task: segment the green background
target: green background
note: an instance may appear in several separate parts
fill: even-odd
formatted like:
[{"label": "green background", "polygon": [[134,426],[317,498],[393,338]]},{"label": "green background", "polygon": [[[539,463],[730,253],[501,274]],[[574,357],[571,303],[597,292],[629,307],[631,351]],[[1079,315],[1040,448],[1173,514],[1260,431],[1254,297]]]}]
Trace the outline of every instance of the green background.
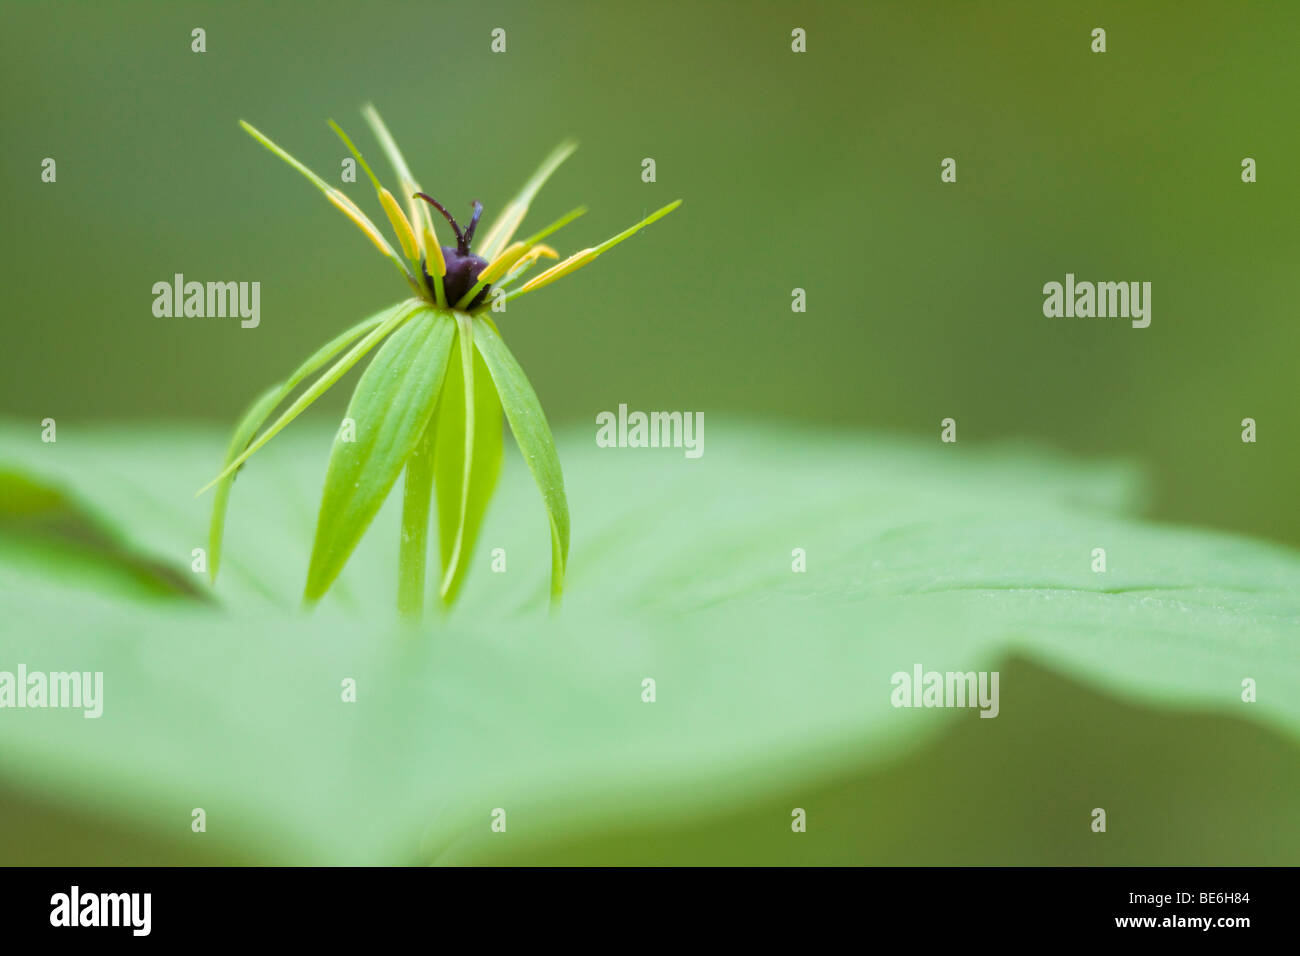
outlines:
[{"label": "green background", "polygon": [[[592,862],[1289,863],[1297,859],[1296,551],[1295,297],[1297,129],[1289,108],[1300,6],[1262,3],[595,3],[6,3],[0,12],[5,349],[0,387],[0,461],[70,488],[66,540],[0,541],[5,654],[49,669],[105,661],[120,707],[96,739],[76,714],[27,713],[0,726],[0,841],[18,861]],[[189,498],[218,463],[225,430],[254,397],[335,333],[408,294],[390,265],[304,181],[247,137],[236,121],[249,120],[380,218],[367,182],[340,184],[336,118],[392,184],[358,110],[379,107],[425,188],[458,212],[480,198],[490,219],[555,143],[573,136],[582,146],[543,191],[528,221],[539,225],[584,202],[592,211],[554,238],[562,254],[596,243],[676,197],[682,208],[574,277],[514,303],[499,324],[556,426],[576,521],[565,614],[544,619],[545,529],[535,492],[512,450],[483,542],[508,542],[514,571],[504,583],[479,570],[439,640],[405,645],[390,616],[395,517],[390,506],[315,619],[294,617],[329,435],[357,373],[262,457],[235,492],[220,613],[142,597],[120,552],[181,572],[205,526],[207,502]],[[893,712],[878,692],[890,670],[924,664],[1002,670],[1008,696],[998,721]],[[619,406],[704,412],[707,454],[700,463],[595,450],[594,415]],[[244,331],[235,319],[154,318],[152,286],[178,272],[193,280],[261,282],[261,327]],[[1041,287],[1065,277],[1152,282],[1153,323],[1043,317]],[[340,715],[334,689],[350,667],[367,674],[381,707]],[[477,828],[453,847],[414,847],[408,822],[452,832],[455,812]],[[480,824],[508,796],[522,839],[503,850]],[[651,665],[667,676],[657,711],[626,695]],[[188,807],[214,805],[212,840],[188,843]],[[1101,540],[1117,544],[1106,580],[1079,559]],[[813,807],[807,841],[790,842],[789,806]],[[809,541],[816,574],[789,574],[789,547]],[[1260,706],[1241,720],[1241,675],[1261,680]],[[1115,815],[1105,843],[1086,830],[1094,804]],[[59,421],[58,455],[35,439],[45,416]],[[1224,529],[1285,546],[1201,534],[1175,525]],[[958,448],[938,444],[940,419],[958,419]],[[1242,157],[1259,161],[1259,183],[1240,182]],[[507,29],[508,53],[489,52],[492,28]],[[808,53],[790,52],[791,28],[807,29]],[[1108,53],[1089,52],[1095,26],[1108,30]],[[1259,422],[1258,444],[1239,441],[1246,416]],[[940,160],[952,156],[959,182],[940,183]],[[790,312],[792,288],[807,289],[808,312]],[[58,183],[39,180],[45,156],[58,160]],[[190,52],[192,28],[206,29],[207,53]],[[642,158],[656,159],[658,182],[641,182]]]},{"label": "green background", "polygon": [[[0,408],[13,415],[56,420],[194,418],[224,424],[326,337],[406,293],[390,268],[317,193],[237,129],[245,117],[336,184],[342,148],[324,121],[338,119],[381,171],[385,166],[357,111],[368,100],[380,107],[425,187],[457,211],[482,198],[491,217],[556,141],[572,135],[582,146],[534,206],[537,224],[585,202],[592,212],[555,238],[562,253],[593,244],[675,197],[684,208],[576,278],[515,304],[502,326],[555,422],[592,423],[596,412],[617,407],[703,410],[714,431],[735,415],[861,425],[937,439],[940,418],[956,417],[962,442],[1029,438],[1073,454],[1134,459],[1150,468],[1153,516],[1300,542],[1300,509],[1284,506],[1296,477],[1294,288],[1297,127],[1289,113],[1300,6],[1281,4],[1153,3],[485,4],[5,4],[2,29],[4,242],[0,263],[7,336]],[[1041,286],[1069,272],[1082,279],[1152,281],[1153,323],[1143,331],[1109,319],[1044,319]],[[197,280],[260,280],[262,327],[243,331],[234,320],[154,318],[151,285],[178,272]],[[343,187],[379,218],[365,181]],[[940,184],[939,161],[957,158],[958,183]],[[1108,53],[1089,52],[1092,27],[1108,29]],[[1259,422],[1259,444],[1242,445],[1239,421]],[[1241,157],[1258,160],[1259,182],[1240,182]],[[808,53],[789,51],[793,26],[808,30]],[[57,159],[58,183],[40,183],[40,160]],[[790,312],[791,288],[807,289],[808,313]],[[507,29],[508,53],[490,53],[489,32]],[[207,29],[207,53],[190,52],[190,29]],[[645,156],[657,160],[657,183],[640,181]]]}]

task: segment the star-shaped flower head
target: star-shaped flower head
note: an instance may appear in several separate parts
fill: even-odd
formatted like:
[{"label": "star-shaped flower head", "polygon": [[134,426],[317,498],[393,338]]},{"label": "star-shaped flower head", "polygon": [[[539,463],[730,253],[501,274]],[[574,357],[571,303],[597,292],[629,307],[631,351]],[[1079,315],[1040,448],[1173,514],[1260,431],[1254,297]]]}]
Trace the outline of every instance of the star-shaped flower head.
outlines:
[{"label": "star-shaped flower head", "polygon": [[[483,205],[476,200],[463,230],[449,211],[419,186],[378,113],[368,105],[363,113],[392,164],[406,209],[382,183],[345,133],[330,123],[371,181],[401,249],[400,255],[357,205],[246,122],[243,129],[318,187],[398,269],[415,295],[337,336],[253,404],[235,429],[221,473],[200,492],[216,487],[209,543],[209,570],[214,583],[219,565],[226,508],[234,479],[243,464],[377,346],[378,350],[352,395],[345,422],[332,447],[303,599],[312,604],[327,592],[403,471],[405,475],[397,605],[406,616],[418,616],[423,609],[428,528],[436,494],[442,572],[436,592],[446,606],[456,597],[499,472],[503,447],[502,412],[546,503],[552,538],[551,595],[556,600],[562,588],[569,546],[569,518],[561,471],[552,435],[534,391],[489,314],[496,307],[574,272],[680,205],[679,199],[597,246],[585,248],[526,280],[539,259],[560,257],[542,241],[587,211],[580,206],[524,240],[513,240],[537,192],[576,147],[568,141],[553,151],[473,247]],[[457,241],[444,247],[437,238],[435,211],[450,225]],[[308,381],[312,380],[269,426],[271,415]]]}]

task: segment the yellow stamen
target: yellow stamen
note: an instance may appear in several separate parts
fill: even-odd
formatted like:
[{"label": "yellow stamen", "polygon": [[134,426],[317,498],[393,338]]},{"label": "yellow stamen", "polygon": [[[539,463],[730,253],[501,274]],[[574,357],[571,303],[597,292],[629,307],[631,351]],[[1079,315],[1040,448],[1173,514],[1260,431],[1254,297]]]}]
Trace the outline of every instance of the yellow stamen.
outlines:
[{"label": "yellow stamen", "polygon": [[[504,276],[513,279],[523,272],[542,254],[557,260],[558,254],[551,247],[539,244],[538,240],[552,234],[587,211],[584,206],[576,208],[534,235],[524,240],[513,243],[486,267],[476,284],[461,302],[468,302],[484,286],[496,282]],[[540,250],[534,255],[529,253],[535,246]]]},{"label": "yellow stamen", "polygon": [[432,273],[436,278],[440,278],[446,274],[446,263],[440,245],[432,229],[426,224],[424,230],[425,245],[429,255],[428,265],[432,265],[437,270]]},{"label": "yellow stamen", "polygon": [[499,278],[522,257],[527,253],[528,248],[522,241],[511,244],[505,251],[481,271],[476,282],[481,286],[494,282]]},{"label": "yellow stamen", "polygon": [[380,194],[381,203],[398,236],[400,242],[407,257],[418,264],[419,258],[419,250],[411,224],[398,205],[392,194],[385,188],[381,187]]},{"label": "yellow stamen", "polygon": [[474,283],[454,306],[458,310],[466,307],[477,295],[483,288],[498,278],[527,251],[527,246],[521,242],[512,243],[505,251],[482,270]]},{"label": "yellow stamen", "polygon": [[[426,221],[424,212],[422,208],[424,204],[414,197],[414,192],[419,190],[413,190],[408,194],[412,197],[407,201],[408,218],[416,238],[418,251],[422,254],[426,252],[426,239],[425,232],[432,232],[432,224]],[[407,184],[400,184],[403,191],[407,190]]]},{"label": "yellow stamen", "polygon": [[480,245],[480,254],[489,261],[496,257],[501,249],[507,246],[521,223],[533,199],[547,180],[577,147],[576,143],[567,140],[551,152],[513,200],[505,207],[486,234]]},{"label": "yellow stamen", "polygon": [[421,252],[420,245],[410,219],[403,213],[390,192],[384,188],[362,154],[341,127],[334,121],[330,119],[329,124],[364,170],[374,187],[383,208],[398,237],[405,254],[414,263],[419,263]]},{"label": "yellow stamen", "polygon": [[653,213],[628,229],[594,247],[582,250],[526,282],[514,295],[522,294],[540,288],[568,275],[584,266],[606,251],[627,239],[643,228],[656,221],[674,210],[681,204],[681,200],[677,200]]},{"label": "yellow stamen", "polygon": [[343,194],[329,185],[318,176],[246,121],[240,120],[241,127],[266,148],[290,165],[324,193],[331,203],[345,213],[397,267],[409,279],[413,278],[397,255],[368,217]]},{"label": "yellow stamen", "polygon": [[331,187],[327,187],[326,196],[333,204],[347,215],[371,240],[378,249],[387,256],[400,263],[396,253],[369,219],[346,195]]},{"label": "yellow stamen", "polygon": [[373,104],[367,104],[363,109],[363,114],[398,177],[400,189],[407,198],[410,222],[420,243],[435,287],[435,295],[440,305],[445,305],[442,278],[446,273],[446,267],[428,206],[415,197],[415,193],[422,191],[411,172],[396,142]]},{"label": "yellow stamen", "polygon": [[559,253],[550,246],[543,244],[538,244],[522,257],[510,272],[512,276],[517,274],[530,267],[540,258],[544,257],[555,260],[559,260]]},{"label": "yellow stamen", "polygon": [[543,244],[539,244],[530,250],[512,267],[498,284],[499,287],[503,287],[513,282],[530,269],[533,264],[541,258],[558,259],[559,255],[552,247]]},{"label": "yellow stamen", "polygon": [[588,248],[572,255],[563,261],[539,274],[524,284],[519,291],[522,293],[541,288],[573,272],[587,264],[599,255],[597,248]]}]

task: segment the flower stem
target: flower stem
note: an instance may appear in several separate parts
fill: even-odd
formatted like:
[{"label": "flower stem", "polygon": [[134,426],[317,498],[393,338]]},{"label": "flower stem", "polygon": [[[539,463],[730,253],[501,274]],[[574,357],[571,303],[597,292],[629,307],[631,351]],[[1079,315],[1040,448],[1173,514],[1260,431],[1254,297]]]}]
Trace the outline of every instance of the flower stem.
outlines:
[{"label": "flower stem", "polygon": [[399,558],[398,611],[407,620],[417,620],[423,615],[430,515],[434,476],[433,457],[434,448],[433,433],[436,415],[431,417],[428,425],[407,462],[404,487]]}]

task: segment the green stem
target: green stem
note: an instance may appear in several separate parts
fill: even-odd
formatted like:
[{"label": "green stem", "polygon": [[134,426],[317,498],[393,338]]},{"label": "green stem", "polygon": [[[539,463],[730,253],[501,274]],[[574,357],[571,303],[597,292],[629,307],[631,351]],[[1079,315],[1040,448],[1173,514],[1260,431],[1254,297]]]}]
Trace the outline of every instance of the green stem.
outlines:
[{"label": "green stem", "polygon": [[398,608],[400,615],[409,620],[418,620],[423,616],[430,515],[434,476],[433,455],[434,449],[433,432],[436,416],[434,414],[407,462],[404,486],[399,559]]}]

